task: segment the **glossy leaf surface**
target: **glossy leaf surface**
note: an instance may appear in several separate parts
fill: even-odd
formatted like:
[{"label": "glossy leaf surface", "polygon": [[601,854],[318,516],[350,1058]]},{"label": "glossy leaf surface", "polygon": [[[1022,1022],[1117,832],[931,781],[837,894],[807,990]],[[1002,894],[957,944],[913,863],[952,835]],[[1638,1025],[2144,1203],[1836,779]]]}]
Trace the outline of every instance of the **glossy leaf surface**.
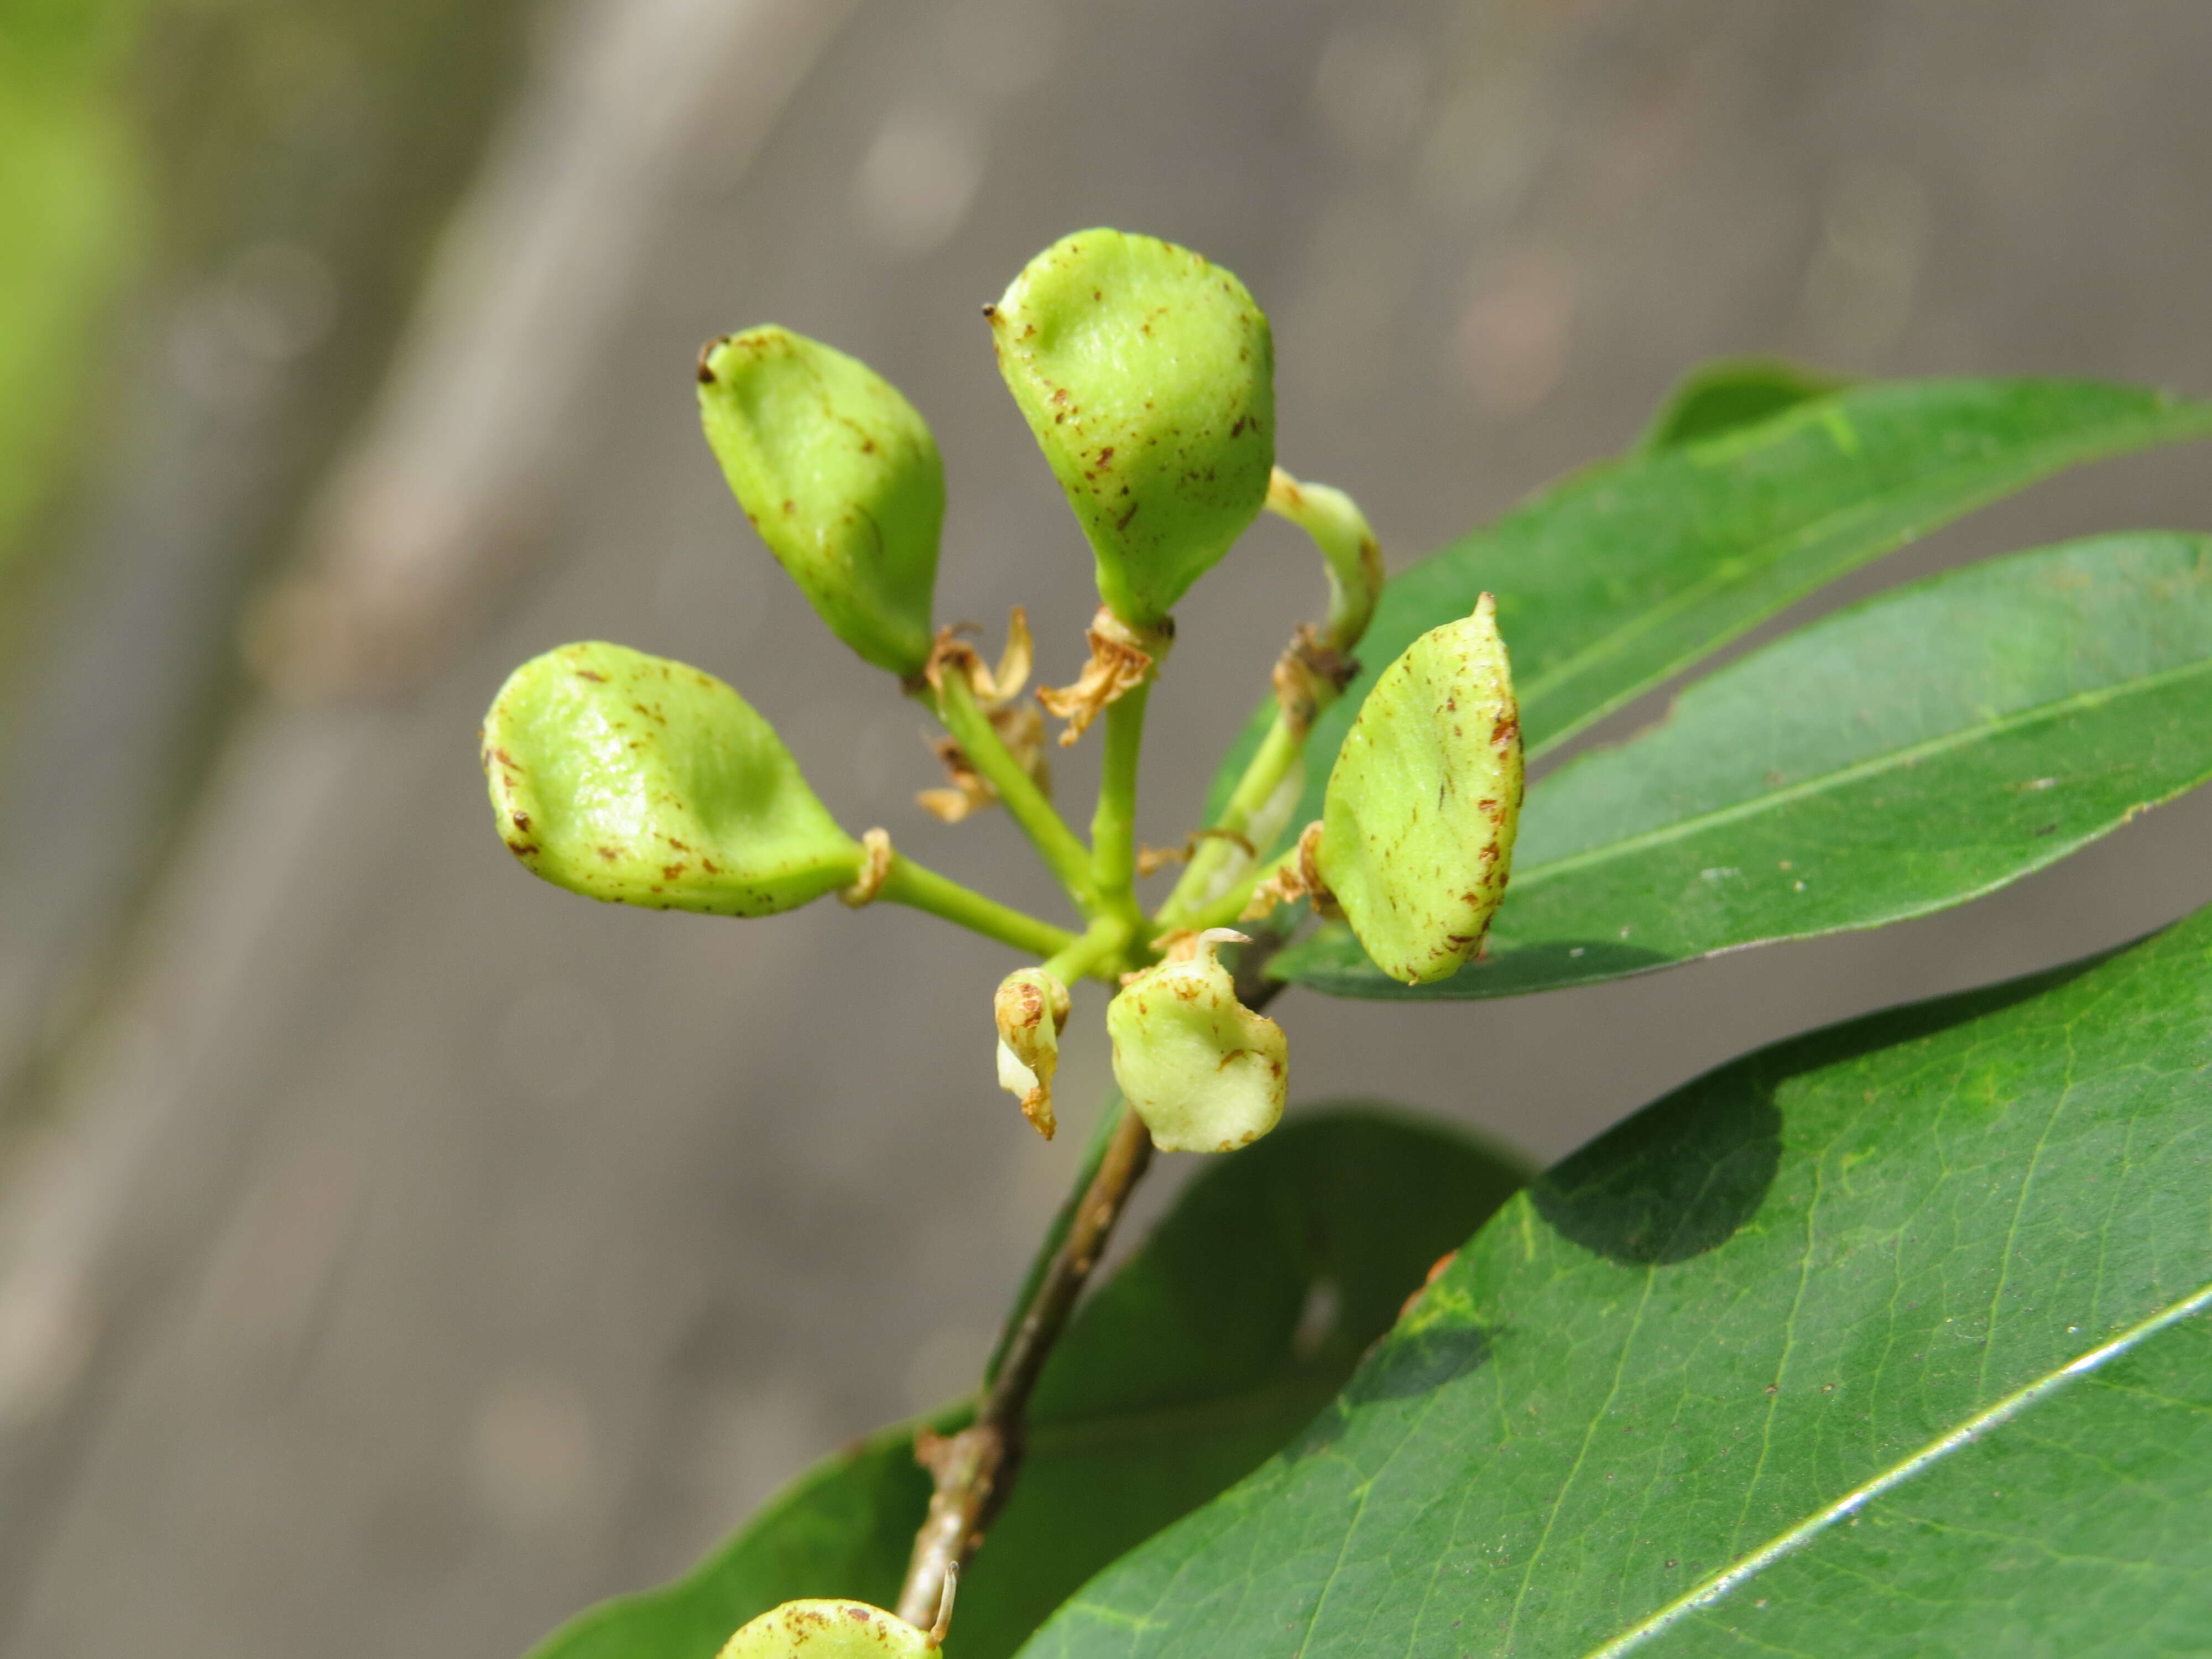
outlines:
[{"label": "glossy leaf surface", "polygon": [[2050,863],[2212,775],[2212,538],[2143,533],[2104,538],[1983,563],[1884,594],[1778,641],[1687,690],[1666,722],[1625,744],[1581,757],[1534,788],[1524,812],[1514,876],[1485,959],[1434,985],[1402,988],[1380,973],[1342,928],[1325,930],[1277,959],[1279,975],[1344,995],[1482,997],[1601,979],[1752,943],[1881,925],[1962,902]]},{"label": "glossy leaf surface", "polygon": [[1776,358],[1725,359],[1699,366],[1673,387],[1640,442],[1645,449],[1672,447],[1711,437],[1768,419],[1796,405],[1838,392],[1848,383],[1840,378]]},{"label": "glossy leaf surface", "polygon": [[1066,237],[1030,262],[989,315],[1001,372],[1093,549],[1100,596],[1124,623],[1156,628],[1192,583],[1216,562],[1262,510],[1273,461],[1275,422],[1272,338],[1267,319],[1240,280],[1198,254],[1158,239],[1097,228]]},{"label": "glossy leaf surface", "polygon": [[1972,509],[2082,461],[2212,434],[2212,405],[2128,387],[2051,380],[1929,380],[1858,385],[1707,441],[1633,454],[1570,477],[1488,526],[1393,576],[1358,653],[1365,670],[1317,724],[1309,749],[1306,797],[1291,819],[1291,831],[1321,816],[1322,787],[1338,746],[1377,672],[1426,629],[1470,612],[1481,592],[1497,594],[1499,625],[1512,655],[1528,756],[1533,761],[1607,712],[1691,665],[1806,594]]},{"label": "glossy leaf surface", "polygon": [[[961,1587],[948,1659],[1000,1659],[1084,1580],[1133,1544],[1222,1490],[1285,1443],[1328,1401],[1433,1261],[1501,1204],[1522,1179],[1510,1164],[1450,1130],[1341,1108],[1297,1117],[1255,1147],[1206,1165],[1147,1243],[1077,1315],[1034,1396],[1030,1448],[1020,1486]],[[660,1591],[618,1600],[586,1614],[539,1648],[534,1659],[710,1659],[738,1625],[787,1599],[819,1595],[894,1603],[928,1491],[902,1427],[817,1465],[690,1577]]]},{"label": "glossy leaf surface", "polygon": [[486,714],[482,753],[499,830],[517,860],[543,878],[586,896],[650,908],[753,917],[794,908],[854,880],[865,854],[816,799],[776,732],[731,687],[702,670],[614,644],[587,642],[559,647],[515,670]]},{"label": "glossy leaf surface", "polygon": [[2205,1432],[2212,1253],[2205,1174],[2212,1158],[2212,910],[2122,952],[2020,982],[1872,1017],[1758,1053],[1684,1087],[1568,1160],[1486,1224],[1314,1426],[1245,1482],[1114,1565],[1056,1615],[1025,1650],[1041,1659],[1161,1659],[1311,1653],[1358,1659],[1451,1655],[2140,1653],[2188,1651],[2200,1638],[2212,1519],[2212,1437]]}]

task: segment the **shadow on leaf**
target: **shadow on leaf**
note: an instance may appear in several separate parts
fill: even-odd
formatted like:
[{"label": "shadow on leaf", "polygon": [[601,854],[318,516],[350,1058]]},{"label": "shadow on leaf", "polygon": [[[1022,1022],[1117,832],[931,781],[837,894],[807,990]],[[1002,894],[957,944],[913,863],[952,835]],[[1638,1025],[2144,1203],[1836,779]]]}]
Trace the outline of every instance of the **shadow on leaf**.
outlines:
[{"label": "shadow on leaf", "polygon": [[1418,1332],[1397,1332],[1378,1344],[1341,1393],[1284,1451],[1285,1461],[1296,1462],[1325,1451],[1342,1437],[1354,1407],[1420,1397],[1442,1389],[1477,1370],[1492,1358],[1489,1335],[1477,1326],[1437,1326]]},{"label": "shadow on leaf", "polygon": [[1773,1076],[1742,1071],[1723,1073],[1656,1103],[1610,1132],[1534,1182],[1531,1195],[1541,1216],[1561,1233],[1585,1248],[1621,1262],[1645,1265],[1681,1261],[1717,1247],[1753,1217],[1774,1180],[1780,1161],[1782,1118],[1775,1103]]},{"label": "shadow on leaf", "polygon": [[1933,1038],[1953,1026],[2055,988],[2105,959],[2101,956],[2024,979],[1863,1018],[1756,1055],[1693,1082],[1627,1120],[1531,1182],[1530,1195],[1541,1217],[1567,1238],[1610,1259],[1632,1266],[1684,1261],[1719,1246],[1755,1216],[1778,1171],[1784,1119],[1777,1097],[1792,1077],[1845,1062],[1859,1054]]},{"label": "shadow on leaf", "polygon": [[1267,966],[1268,977],[1310,986],[1328,994],[1389,1000],[1456,1000],[1520,994],[1613,979],[1677,965],[1680,957],[1607,939],[1561,939],[1522,942],[1493,932],[1484,955],[1449,978],[1425,985],[1409,987],[1389,977],[1375,966],[1346,927],[1334,924],[1284,950]]},{"label": "shadow on leaf", "polygon": [[1389,1340],[1355,1376],[1345,1391],[1345,1398],[1355,1405],[1409,1398],[1431,1392],[1462,1377],[1489,1360],[1492,1347],[1486,1334],[1477,1326],[1437,1326]]}]

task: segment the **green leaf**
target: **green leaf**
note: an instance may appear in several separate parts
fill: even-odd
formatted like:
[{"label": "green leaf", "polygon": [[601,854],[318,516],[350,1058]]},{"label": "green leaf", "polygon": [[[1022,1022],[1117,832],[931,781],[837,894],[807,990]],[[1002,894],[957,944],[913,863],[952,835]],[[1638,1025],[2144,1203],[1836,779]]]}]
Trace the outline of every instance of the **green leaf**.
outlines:
[{"label": "green leaf", "polygon": [[2083,461],[2212,434],[2212,404],[2128,387],[2057,380],[1933,380],[1867,384],[1799,404],[1778,416],[1699,442],[1637,454],[1574,475],[1496,522],[1393,577],[1358,653],[1365,670],[1316,726],[1308,752],[1306,794],[1290,833],[1321,816],[1322,785],[1344,734],[1378,672],[1428,629],[1469,613],[1482,592],[1494,592],[1521,700],[1524,738],[1532,762],[1601,716],[1826,583],[1980,506]]},{"label": "green leaf", "polygon": [[[961,1587],[948,1659],[1000,1659],[1084,1580],[1130,1547],[1224,1488],[1290,1439],[1334,1393],[1433,1261],[1503,1202],[1524,1176],[1502,1156],[1451,1131],[1358,1108],[1303,1114],[1248,1151],[1207,1163],[1146,1245],[1077,1314],[1033,1396],[1030,1449],[1018,1488]],[[690,1576],[659,1591],[617,1600],[585,1614],[538,1649],[533,1659],[709,1659],[739,1624],[787,1599],[822,1595],[894,1604],[929,1487],[913,1462],[911,1426],[900,1426],[823,1463],[786,1492]],[[935,1419],[940,1431],[965,1420],[957,1410]]]},{"label": "green leaf", "polygon": [[647,908],[755,917],[793,908],[854,881],[866,854],[821,805],[772,726],[725,683],[690,665],[601,641],[564,645],[520,666],[507,679],[486,716],[481,748],[498,831],[520,862],[545,880],[587,896]]},{"label": "green leaf", "polygon": [[[1671,447],[1778,415],[1796,404],[1842,389],[1848,381],[1775,358],[1723,359],[1693,368],[1672,388],[1637,447],[1643,451]],[[1201,823],[1217,822],[1245,767],[1262,742],[1277,713],[1277,701],[1272,694],[1262,700],[1232,742],[1210,782]],[[1309,820],[1293,820],[1294,830]]]},{"label": "green leaf", "polygon": [[1115,616],[1135,628],[1158,628],[1182,593],[1221,557],[1263,508],[1273,459],[1275,421],[1272,339],[1267,319],[1238,278],[1190,251],[1156,239],[1101,228],[1069,235],[1035,257],[988,313],[1002,374],[1094,550],[1099,593]]},{"label": "green leaf", "polygon": [[[714,1659],[729,1637],[750,1619],[788,1600],[823,1595],[895,1604],[915,1531],[927,1504],[928,1480],[913,1461],[913,1426],[902,1425],[878,1434],[816,1466],[773,1500],[738,1536],[689,1575],[660,1589],[615,1598],[581,1614],[534,1649],[529,1659]],[[934,1427],[948,1432],[966,1420],[964,1413],[946,1413],[932,1420]]]},{"label": "green leaf", "polygon": [[[1847,1514],[1824,1513],[1783,1537],[1760,1561],[1756,1595],[1737,1598],[1680,1597],[1613,1650],[1681,1653],[1807,1651],[1857,1624],[1871,1593],[1918,1616],[1887,1620],[1891,1631],[1909,1628],[1921,1652],[2144,1655],[2202,1651],[2206,1627],[2205,1584],[2212,1581],[2212,1295],[2197,1295],[2162,1310],[2084,1358],[2088,1362],[2021,1389],[1978,1419],[1972,1444],[1913,1480],[1872,1480]],[[2023,1509],[2034,1511],[2034,1525],[2020,1526]]]},{"label": "green leaf", "polygon": [[1718,360],[1692,370],[1671,391],[1638,444],[1642,449],[1653,450],[1680,446],[1760,422],[1808,401],[1833,393],[1850,383],[1842,378],[1771,357]]},{"label": "green leaf", "polygon": [[[1848,381],[1774,358],[1723,359],[1692,369],[1672,388],[1637,447],[1644,450],[1668,447],[1769,417],[1800,403],[1841,389]],[[1216,823],[1243,771],[1266,736],[1277,712],[1277,699],[1272,694],[1261,701],[1227,750],[1210,783],[1200,822]],[[1293,820],[1294,830],[1308,820]]]},{"label": "green leaf", "polygon": [[[1218,821],[1245,769],[1264,741],[1278,714],[1279,702],[1271,692],[1255,707],[1225,750],[1210,781],[1202,810],[1201,822],[1210,825]],[[1296,822],[1292,828],[1303,829],[1304,822]]]},{"label": "green leaf", "polygon": [[1242,1654],[1609,1656],[1629,1652],[2148,1654],[2202,1645],[2204,1573],[2212,1565],[2211,1240],[2204,1178],[2212,1152],[2212,910],[2122,952],[1999,988],[1875,1016],[1764,1051],[1693,1082],[1577,1154],[1487,1224],[1312,1428],[1244,1483],[1120,1561],[1058,1613],[1025,1650],[1042,1659],[1234,1659]]},{"label": "green leaf", "polygon": [[1614,976],[1749,944],[1881,925],[1966,901],[2051,863],[2212,774],[2212,538],[2165,532],[2105,537],[1986,562],[1889,592],[1788,636],[1688,689],[1666,722],[1621,746],[1584,756],[1535,787],[1524,812],[1512,879],[1485,959],[1431,987],[1401,988],[1374,966],[1343,927],[1325,929],[1276,959],[1273,973],[1339,994],[1462,998],[1503,995]]}]

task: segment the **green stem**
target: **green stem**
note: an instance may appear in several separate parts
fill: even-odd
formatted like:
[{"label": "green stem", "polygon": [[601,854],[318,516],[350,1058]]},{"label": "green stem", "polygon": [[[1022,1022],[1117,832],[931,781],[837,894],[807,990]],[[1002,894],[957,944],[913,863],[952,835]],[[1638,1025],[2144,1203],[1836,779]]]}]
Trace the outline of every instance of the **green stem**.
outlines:
[{"label": "green stem", "polygon": [[[1222,874],[1243,852],[1250,826],[1302,760],[1305,738],[1279,710],[1260,747],[1256,750],[1211,830],[1220,832],[1202,838],[1181,878],[1157,915],[1161,930],[1198,926],[1189,919]],[[1243,884],[1243,890],[1249,894],[1250,884]]]},{"label": "green stem", "polygon": [[1044,1279],[1065,1240],[1084,1197],[1095,1179],[1109,1148],[1129,1109],[1118,1090],[1109,1095],[1092,1125],[1075,1175],[1054,1218],[1036,1248],[1019,1289],[1007,1313],[998,1341],[984,1370],[984,1382],[987,1387],[995,1380]]},{"label": "green stem", "polygon": [[1015,757],[976,701],[972,688],[957,673],[945,675],[941,693],[935,700],[937,715],[978,773],[989,782],[1077,907],[1089,915],[1096,908],[1090,857],[1082,842]]},{"label": "green stem", "polygon": [[1145,1124],[1125,1109],[1116,1118],[1100,1158],[1089,1172],[1060,1239],[1044,1264],[985,1386],[973,1423],[948,1438],[917,1439],[916,1455],[932,1472],[933,1491],[915,1541],[898,1602],[899,1616],[918,1626],[939,1608],[949,1574],[971,1558],[1012,1489],[1023,1465],[1028,1406],[1032,1392],[1153,1152]]},{"label": "green stem", "polygon": [[1135,849],[1134,816],[1145,718],[1152,683],[1149,678],[1108,706],[1104,714],[1104,749],[1098,800],[1092,823],[1091,884],[1100,911],[1117,917],[1133,927],[1140,927],[1143,919],[1133,896]]},{"label": "green stem", "polygon": [[[1056,1218],[1024,1285],[1017,1307],[990,1360],[974,1422],[948,1437],[917,1439],[916,1456],[932,1473],[933,1494],[915,1540],[898,1603],[899,1615],[914,1624],[939,1607],[948,1577],[971,1556],[1020,1472],[1030,1396],[1153,1152],[1149,1133],[1116,1096],[1091,1136],[1076,1189]],[[1109,979],[1133,949],[1131,927],[1117,915],[1099,915],[1082,936],[1054,954],[1042,966],[1063,982],[1093,973]]]},{"label": "green stem", "polygon": [[1042,963],[1043,969],[1066,986],[1094,975],[1112,982],[1122,967],[1132,942],[1128,926],[1119,917],[1103,917],[1094,921],[1082,936],[1073,938]]},{"label": "green stem", "polygon": [[[932,1470],[933,1491],[899,1598],[899,1614],[913,1624],[934,1615],[948,1571],[970,1559],[1020,1474],[1030,1395],[1153,1154],[1146,1126],[1116,1093],[1096,1124],[1078,1177],[1030,1270],[989,1364],[974,1423],[950,1437],[917,1442],[917,1457]],[[1236,974],[1239,1000],[1257,1012],[1285,988],[1263,977],[1266,962],[1280,943],[1279,936],[1263,931],[1242,953]]]},{"label": "green stem", "polygon": [[[1158,915],[1161,929],[1224,925],[1233,920],[1262,872],[1209,904],[1205,897],[1242,851],[1240,837],[1249,844],[1251,824],[1302,761],[1310,724],[1342,694],[1326,678],[1314,677],[1309,685],[1312,705],[1302,720],[1281,708],[1218,817],[1208,829],[1224,833],[1209,836],[1198,848]],[[1366,629],[1385,583],[1379,545],[1362,512],[1348,495],[1327,486],[1300,483],[1279,467],[1273,475],[1267,507],[1304,529],[1325,556],[1330,589],[1329,612],[1315,638],[1328,651],[1347,656]],[[1217,919],[1233,896],[1237,902],[1224,919]]]},{"label": "green stem", "polygon": [[1278,466],[1272,476],[1266,507],[1304,529],[1324,556],[1330,590],[1329,610],[1317,636],[1331,650],[1348,653],[1364,634],[1386,581],[1379,544],[1364,515],[1349,494],[1326,485],[1302,483]]},{"label": "green stem", "polygon": [[[1024,1328],[1038,1292],[1066,1239],[1073,1223],[1131,1111],[1118,1090],[1109,1096],[1091,1131],[1078,1170],[1052,1223],[1036,1250],[1010,1310],[983,1376],[987,1388],[996,1380],[1008,1352]],[[1260,974],[1267,959],[1280,944],[1280,937],[1263,933],[1252,946],[1243,947],[1237,971],[1239,1000],[1255,1012],[1262,1011],[1285,988],[1281,982],[1267,981]]]},{"label": "green stem", "polygon": [[[1295,842],[1281,853],[1261,863],[1234,882],[1225,891],[1208,903],[1174,921],[1173,926],[1194,931],[1233,925],[1238,922],[1256,887],[1298,858],[1298,849]],[[1168,925],[1164,912],[1162,926]]]},{"label": "green stem", "polygon": [[1083,943],[1077,935],[981,895],[895,852],[877,897],[922,910],[1030,954],[1046,956],[1066,951]]},{"label": "green stem", "polygon": [[[1059,1212],[1037,1249],[984,1375],[987,1386],[996,1377],[1005,1355],[1055,1255],[1065,1238],[1080,1200],[1093,1181],[1127,1109],[1118,1091],[1109,1096],[1091,1129],[1074,1181]],[[1111,983],[1128,957],[1126,928],[1111,918],[1094,922],[1086,933],[1043,963],[1043,969],[1066,985],[1094,973]],[[1133,958],[1141,961],[1149,951]]]}]

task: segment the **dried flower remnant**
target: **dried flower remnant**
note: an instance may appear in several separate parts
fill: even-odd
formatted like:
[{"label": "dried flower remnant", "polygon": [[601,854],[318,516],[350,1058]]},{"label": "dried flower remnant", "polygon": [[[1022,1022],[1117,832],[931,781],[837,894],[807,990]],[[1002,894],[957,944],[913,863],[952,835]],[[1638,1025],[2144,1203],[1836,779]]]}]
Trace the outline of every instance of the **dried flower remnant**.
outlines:
[{"label": "dried flower remnant", "polygon": [[1123,623],[1109,608],[1102,607],[1096,614],[1086,635],[1091,653],[1076,683],[1063,688],[1039,688],[1036,699],[1053,714],[1069,722],[1058,740],[1062,747],[1073,745],[1105,708],[1142,684],[1164,659],[1174,641],[1172,619],[1153,629],[1135,629]]},{"label": "dried flower remnant", "polygon": [[1286,1039],[1279,1025],[1238,1002],[1232,976],[1215,956],[1218,944],[1249,942],[1246,936],[1225,928],[1176,934],[1158,942],[1167,953],[1160,963],[1127,977],[1107,1014],[1116,1080],[1160,1151],[1224,1152],[1250,1144],[1275,1127],[1284,1109],[1287,1087]]},{"label": "dried flower remnant", "polygon": [[917,805],[943,823],[957,823],[996,802],[997,793],[975,769],[957,741],[946,736],[928,739],[931,749],[945,771],[948,784],[916,792]]},{"label": "dried flower remnant", "polygon": [[941,692],[946,678],[956,674],[966,680],[980,704],[988,708],[1007,703],[1016,698],[1030,676],[1034,658],[1034,643],[1024,606],[1011,607],[1006,642],[995,671],[986,665],[968,636],[980,630],[972,623],[950,624],[939,630],[922,675],[928,685]]},{"label": "dried flower remnant", "polygon": [[881,894],[890,872],[896,852],[888,832],[878,826],[864,832],[861,840],[865,857],[860,873],[850,885],[840,890],[838,899],[848,908],[858,909],[873,902]]},{"label": "dried flower remnant", "polygon": [[1291,850],[1255,889],[1240,920],[1264,919],[1275,907],[1301,899],[1309,901],[1316,914],[1328,919],[1341,919],[1342,913],[1318,869],[1318,855],[1323,825],[1319,821],[1307,825]]},{"label": "dried flower remnant", "polygon": [[1251,840],[1241,832],[1227,829],[1211,828],[1193,831],[1180,847],[1158,848],[1147,846],[1139,848],[1136,857],[1136,872],[1140,876],[1150,876],[1175,865],[1188,863],[1202,843],[1216,840],[1233,848],[1248,863],[1256,856],[1256,850]]},{"label": "dried flower remnant", "polygon": [[[941,628],[921,678],[940,695],[948,676],[963,678],[1017,764],[1048,798],[1052,781],[1042,717],[1036,706],[1018,699],[1030,673],[1034,647],[1024,607],[1011,609],[1006,645],[995,671],[988,666],[965,635],[975,630],[968,623]],[[943,822],[957,823],[997,801],[997,793],[953,738],[930,738],[931,749],[945,769],[950,786],[919,792],[916,803]]]},{"label": "dried flower remnant", "polygon": [[1164,869],[1188,862],[1197,845],[1198,836],[1194,832],[1182,846],[1164,848],[1143,845],[1136,849],[1134,867],[1137,876],[1146,878]]},{"label": "dried flower remnant", "polygon": [[1023,1114],[1047,1140],[1057,1131],[1052,1101],[1052,1083],[1057,1066],[1060,1036],[1069,1017],[1072,1003],[1068,988],[1042,968],[1017,970],[1005,977],[994,996],[994,1012],[997,1035],[997,1076],[1000,1085],[1017,1097]]}]

